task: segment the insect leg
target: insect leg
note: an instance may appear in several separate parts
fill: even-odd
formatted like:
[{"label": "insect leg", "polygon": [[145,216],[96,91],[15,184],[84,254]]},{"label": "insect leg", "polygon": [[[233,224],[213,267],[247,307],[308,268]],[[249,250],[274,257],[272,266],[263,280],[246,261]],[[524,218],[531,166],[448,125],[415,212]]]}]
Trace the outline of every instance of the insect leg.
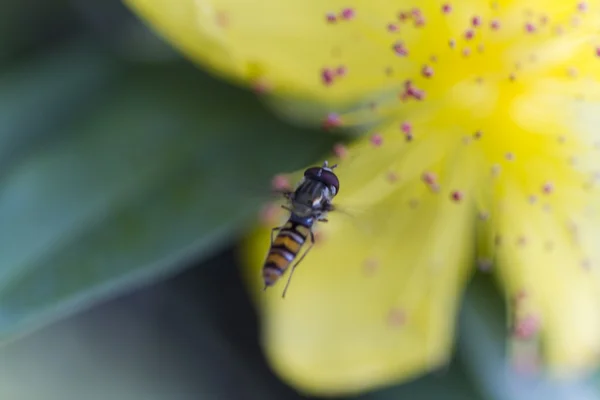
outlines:
[{"label": "insect leg", "polygon": [[293,274],[295,269],[299,264],[312,248],[315,243],[315,239],[314,234],[311,229],[310,233],[311,243],[309,247],[302,255],[294,264],[291,269],[290,274],[286,283],[286,285],[283,291],[282,298],[285,298],[285,295],[288,289]]},{"label": "insect leg", "polygon": [[292,209],[287,206],[283,205],[281,205],[281,209],[282,208],[290,212],[292,212]]},{"label": "insect leg", "polygon": [[272,190],[272,192],[275,195],[280,195],[287,199],[291,199],[293,196],[293,191],[283,189],[279,190],[279,189]]}]

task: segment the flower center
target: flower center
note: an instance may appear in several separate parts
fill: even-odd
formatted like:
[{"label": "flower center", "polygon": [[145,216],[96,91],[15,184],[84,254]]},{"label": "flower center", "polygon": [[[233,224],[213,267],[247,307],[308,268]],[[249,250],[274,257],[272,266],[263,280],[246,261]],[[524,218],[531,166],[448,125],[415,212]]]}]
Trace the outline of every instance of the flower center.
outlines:
[{"label": "flower center", "polygon": [[[600,91],[596,81],[600,64],[599,49],[600,4],[594,4],[595,8],[584,2],[574,2],[546,9],[543,3],[531,4],[516,1],[476,5],[461,2],[431,3],[424,8],[407,6],[393,15],[372,15],[371,10],[348,7],[325,14],[324,23],[335,29],[346,29],[354,41],[334,46],[332,62],[321,70],[322,84],[334,91],[346,91],[354,73],[360,77],[362,86],[377,87],[378,98],[350,111],[328,116],[328,126],[353,125],[385,120],[395,120],[393,129],[384,128],[373,135],[373,144],[380,146],[400,141],[434,141],[436,146],[477,145],[475,156],[487,162],[491,174],[506,173],[521,180],[525,190],[547,195],[554,190],[553,178],[573,179],[569,171],[585,169],[587,175],[590,167],[575,164],[593,148],[592,139],[572,123],[578,120],[582,103],[600,100]],[[539,175],[532,180],[527,168],[545,171],[546,177]],[[339,62],[347,57],[348,63]]]}]

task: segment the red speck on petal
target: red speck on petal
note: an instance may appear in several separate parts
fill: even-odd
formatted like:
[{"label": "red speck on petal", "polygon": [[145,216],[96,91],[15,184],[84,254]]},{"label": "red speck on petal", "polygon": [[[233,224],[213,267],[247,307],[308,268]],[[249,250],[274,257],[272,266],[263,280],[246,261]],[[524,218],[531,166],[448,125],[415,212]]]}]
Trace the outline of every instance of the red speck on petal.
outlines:
[{"label": "red speck on petal", "polygon": [[428,78],[432,76],[434,72],[432,67],[427,65],[424,65],[421,71],[423,76]]},{"label": "red speck on petal", "polygon": [[337,17],[334,12],[332,14],[331,12],[326,14],[326,21],[329,23],[333,23],[337,22]]},{"label": "red speck on petal", "polygon": [[452,11],[452,7],[451,4],[447,3],[446,3],[442,5],[442,12],[446,14],[448,14]]},{"label": "red speck on petal", "polygon": [[530,195],[528,198],[529,203],[531,204],[535,204],[537,201],[537,196],[533,195]]},{"label": "red speck on petal", "polygon": [[280,207],[272,203],[271,203],[264,206],[261,210],[259,214],[259,219],[260,223],[266,226],[270,226],[274,223],[277,216],[281,209]]},{"label": "red speck on petal", "polygon": [[423,100],[425,97],[425,91],[420,89],[415,89],[412,94],[413,97],[417,100]]},{"label": "red speck on petal", "polygon": [[257,95],[261,95],[269,92],[272,88],[268,82],[264,79],[263,78],[259,78],[253,83],[252,88],[252,89]]},{"label": "red speck on petal", "polygon": [[481,25],[482,24],[482,20],[480,16],[473,16],[471,22],[473,27],[477,27]]},{"label": "red speck on petal", "polygon": [[398,181],[399,177],[397,173],[390,171],[386,176],[387,180],[391,183],[394,183]]},{"label": "red speck on petal", "polygon": [[344,66],[338,66],[335,71],[335,72],[338,77],[342,77],[346,75],[347,71],[347,68]]},{"label": "red speck on petal", "polygon": [[579,11],[583,12],[587,11],[587,3],[585,2],[579,2],[577,5],[578,12]]},{"label": "red speck on petal", "polygon": [[456,190],[451,193],[451,199],[456,202],[460,202],[464,197],[464,196],[463,192]]},{"label": "red speck on petal", "polygon": [[437,177],[434,172],[427,171],[423,173],[422,178],[423,182],[424,182],[429,185],[432,185],[437,183]]},{"label": "red speck on petal", "polygon": [[413,138],[412,130],[412,126],[411,124],[407,122],[403,122],[401,125],[401,130],[404,134],[406,138],[407,141],[411,141]]},{"label": "red speck on petal", "polygon": [[450,47],[450,48],[454,48],[456,44],[456,41],[454,39],[450,39],[448,43]]},{"label": "red speck on petal", "polygon": [[482,137],[483,133],[481,130],[477,130],[473,135],[474,138],[476,139],[480,139]]},{"label": "red speck on petal", "polygon": [[389,23],[387,26],[387,30],[390,32],[397,32],[399,28],[398,29],[398,25],[393,23]]},{"label": "red speck on petal", "polygon": [[542,192],[545,194],[550,194],[552,193],[554,189],[554,185],[550,182],[546,182],[542,187]]},{"label": "red speck on petal", "polygon": [[414,21],[416,27],[420,27],[425,25],[426,21],[424,17],[420,15],[419,16],[415,16]]},{"label": "red speck on petal", "polygon": [[408,55],[408,51],[403,43],[404,42],[398,42],[394,44],[393,48],[396,54],[400,56],[406,56]]},{"label": "red speck on petal", "polygon": [[378,133],[376,133],[372,135],[370,139],[371,143],[376,147],[380,147],[382,145],[383,139],[382,135]]},{"label": "red speck on petal", "polygon": [[399,309],[392,309],[389,314],[388,317],[388,322],[389,326],[396,328],[403,326],[406,322],[406,314],[403,310]]},{"label": "red speck on petal", "polygon": [[324,122],[323,123],[323,128],[325,129],[329,129],[337,127],[342,125],[342,123],[341,119],[339,115],[335,113],[330,113],[326,118]]},{"label": "red speck on petal", "polygon": [[322,245],[325,240],[326,242],[327,236],[327,235],[322,232],[324,231],[316,231],[314,234],[315,241],[315,245],[320,246],[318,245]]},{"label": "red speck on petal", "polygon": [[554,33],[559,36],[563,34],[564,32],[564,27],[559,25],[554,28]]},{"label": "red speck on petal", "polygon": [[502,169],[500,165],[498,164],[493,164],[490,171],[492,176],[495,177],[499,176],[499,173],[500,175]]},{"label": "red speck on petal", "polygon": [[337,158],[343,159],[347,158],[348,150],[346,146],[343,144],[339,143],[334,145],[333,150],[333,152]]},{"label": "red speck on petal", "polygon": [[468,57],[471,53],[470,47],[469,49],[468,47],[463,49],[462,54],[464,57]]},{"label": "red speck on petal", "polygon": [[363,265],[364,271],[367,275],[371,275],[372,276],[378,270],[379,266],[379,262],[377,259],[373,258],[369,258],[364,261]]},{"label": "red speck on petal", "polygon": [[332,84],[335,77],[335,73],[332,69],[328,68],[323,68],[321,72],[321,76],[323,84],[327,85],[325,86],[329,86]]},{"label": "red speck on petal", "polygon": [[440,185],[438,183],[434,183],[430,185],[429,186],[430,190],[434,193],[438,193],[440,190]]},{"label": "red speck on petal", "polygon": [[409,79],[404,84],[405,88],[404,92],[400,94],[400,98],[404,101],[410,99],[408,98],[413,98],[417,100],[423,100],[425,96],[425,91],[421,89],[416,88]]},{"label": "red speck on petal", "polygon": [[515,294],[514,299],[515,306],[518,302],[519,303],[529,297],[528,293],[525,289],[521,289]]},{"label": "red speck on petal", "polygon": [[229,25],[229,17],[227,13],[222,11],[216,13],[216,21],[217,25],[224,29],[228,27]]},{"label": "red speck on petal", "polygon": [[283,191],[288,190],[291,188],[291,184],[289,180],[285,175],[280,174],[275,176],[274,176],[271,182],[271,186],[273,190],[278,191]]},{"label": "red speck on petal", "polygon": [[500,27],[500,21],[496,19],[490,22],[490,26],[492,30],[498,30]]},{"label": "red speck on petal", "polygon": [[398,19],[401,21],[405,21],[410,18],[410,14],[407,12],[399,12],[398,15]]},{"label": "red speck on petal", "polygon": [[468,29],[464,34],[464,38],[467,40],[471,40],[474,36],[475,34],[474,30],[470,29]]},{"label": "red speck on petal", "polygon": [[540,326],[539,320],[535,316],[531,315],[527,315],[516,322],[513,332],[514,335],[517,339],[526,340],[530,339],[536,335],[539,330]]},{"label": "red speck on petal", "polygon": [[527,33],[531,33],[535,32],[536,28],[534,24],[530,23],[526,23],[525,26],[525,30]]},{"label": "red speck on petal", "polygon": [[341,17],[342,18],[346,20],[350,20],[354,18],[355,16],[355,12],[353,8],[346,8],[344,9],[343,9],[340,15]]},{"label": "red speck on petal", "polygon": [[599,46],[595,48],[595,55],[598,57],[600,57],[600,46]]},{"label": "red speck on petal", "polygon": [[414,8],[411,10],[411,14],[413,17],[417,17],[422,16],[422,11],[418,8]]}]

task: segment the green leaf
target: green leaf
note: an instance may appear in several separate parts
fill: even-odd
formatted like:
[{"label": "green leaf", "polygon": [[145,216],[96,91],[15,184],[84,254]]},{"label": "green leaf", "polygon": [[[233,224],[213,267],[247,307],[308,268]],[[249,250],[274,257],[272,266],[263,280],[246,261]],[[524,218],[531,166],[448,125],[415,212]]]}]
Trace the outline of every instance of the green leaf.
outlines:
[{"label": "green leaf", "polygon": [[267,192],[270,177],[278,171],[298,168],[314,159],[331,145],[332,138],[292,128],[276,120],[249,94],[214,81],[187,64],[155,67],[139,67],[121,77],[118,90],[90,115],[81,115],[69,130],[50,144],[35,149],[11,168],[0,192],[0,239],[3,249],[0,253],[0,339],[34,328],[119,292],[178,270],[187,258],[211,255],[224,243],[231,241],[258,209],[258,194]]},{"label": "green leaf", "polygon": [[[234,249],[230,250],[172,278],[107,302],[77,315],[46,327],[0,350],[0,399],[37,400],[105,400],[109,399],[154,400],[230,399],[258,400],[301,399],[291,388],[284,385],[270,371],[259,348],[255,316],[237,271],[229,268],[238,262]],[[56,368],[56,360],[60,360],[61,368]]]},{"label": "green leaf", "polygon": [[495,400],[561,400],[566,399],[589,400],[600,400],[600,391],[591,380],[557,381],[542,377],[523,376],[519,374],[510,366],[505,353],[505,342],[507,338],[505,324],[503,317],[505,315],[502,302],[490,281],[479,277],[469,288],[461,317],[460,343],[459,347],[462,360],[466,366],[470,376],[487,398]]},{"label": "green leaf", "polygon": [[65,31],[72,22],[72,16],[69,9],[70,0],[47,0],[43,1],[33,0],[5,0],[0,2],[0,63],[6,62],[12,57],[34,46],[47,43],[50,36],[57,36],[57,33]]},{"label": "green leaf", "polygon": [[14,162],[32,145],[41,145],[53,134],[55,130],[62,127],[70,121],[73,114],[83,111],[92,106],[106,93],[110,83],[118,73],[119,65],[105,54],[93,49],[93,43],[83,40],[76,40],[51,50],[46,54],[30,58],[25,62],[18,63],[5,70],[0,77],[0,124],[2,131],[0,138],[0,177],[6,173],[9,165]]}]

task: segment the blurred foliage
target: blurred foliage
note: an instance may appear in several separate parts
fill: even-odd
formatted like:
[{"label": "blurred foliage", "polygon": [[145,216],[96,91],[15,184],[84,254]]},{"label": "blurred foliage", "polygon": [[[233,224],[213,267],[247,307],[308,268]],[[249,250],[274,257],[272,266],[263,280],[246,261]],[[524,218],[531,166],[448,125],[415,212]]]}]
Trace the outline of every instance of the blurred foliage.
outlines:
[{"label": "blurred foliage", "polygon": [[[4,340],[37,330],[0,350],[0,399],[167,399],[228,398],[265,399],[300,398],[270,373],[258,346],[258,324],[239,278],[233,253],[237,240],[254,218],[274,173],[300,168],[322,155],[337,138],[291,126],[275,118],[248,92],[218,82],[185,61],[141,25],[119,2],[12,0],[0,5],[0,251],[0,338]],[[461,322],[459,359],[445,369],[410,383],[365,394],[358,399],[493,399],[550,398],[598,399],[598,388],[585,381],[563,386],[535,380],[538,397],[531,395],[531,385],[518,384],[519,378],[508,374],[502,350],[504,335],[502,306],[490,282],[481,278],[470,290]]]},{"label": "blurred foliage", "polygon": [[[299,133],[273,119],[246,93],[217,84],[188,65],[173,63],[165,66],[136,65],[119,72],[104,99],[87,112],[80,112],[53,140],[12,162],[0,198],[0,217],[6,230],[0,234],[7,247],[0,296],[0,334],[6,334],[27,321],[45,319],[44,313],[62,313],[65,309],[78,308],[86,304],[86,297],[95,298],[112,292],[127,282],[139,281],[173,268],[180,259],[191,255],[198,256],[205,250],[218,248],[219,242],[230,237],[256,213],[260,192],[268,193],[269,178],[280,168],[300,167],[303,155],[308,158],[328,145],[327,140],[314,137],[298,141],[293,155],[280,150]],[[252,150],[257,146],[269,156],[257,159]]]}]

